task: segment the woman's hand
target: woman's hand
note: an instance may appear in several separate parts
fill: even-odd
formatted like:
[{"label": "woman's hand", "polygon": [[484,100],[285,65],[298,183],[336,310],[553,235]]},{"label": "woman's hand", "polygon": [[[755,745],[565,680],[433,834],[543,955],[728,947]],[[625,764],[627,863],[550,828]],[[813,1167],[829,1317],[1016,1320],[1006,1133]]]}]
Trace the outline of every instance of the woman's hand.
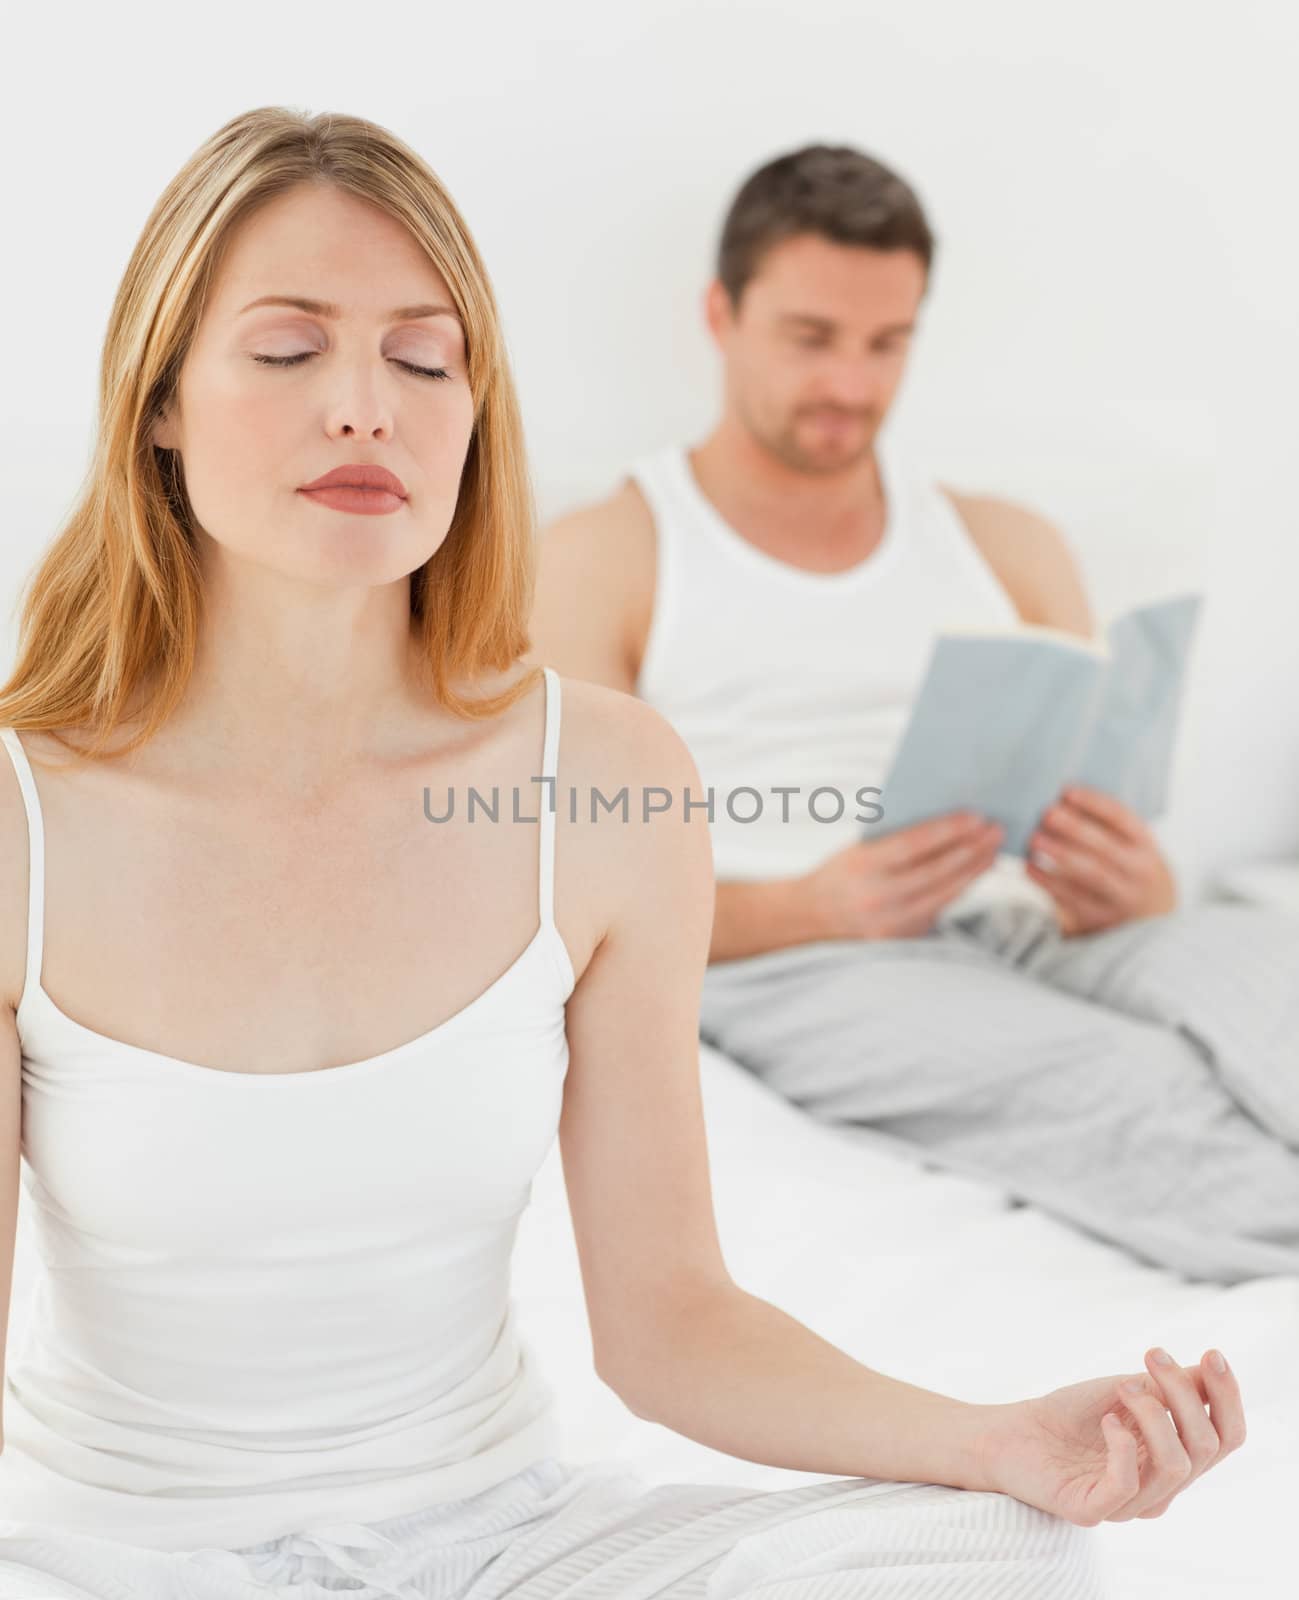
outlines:
[{"label": "woman's hand", "polygon": [[1209,1352],[1193,1369],[1158,1362],[1159,1350],[1146,1352],[1147,1373],[1135,1379],[1140,1392],[1130,1392],[1121,1376],[1084,1381],[1030,1400],[1006,1405],[991,1423],[982,1450],[984,1484],[1085,1528],[1101,1522],[1160,1517],[1176,1495],[1244,1442],[1246,1431],[1239,1388],[1232,1371],[1216,1372]]},{"label": "woman's hand", "polygon": [[1118,800],[1099,791],[1082,787],[1069,787],[1042,816],[1030,842],[1025,874],[1048,891],[1055,903],[1061,930],[1066,936],[1097,931],[1136,918],[1168,913],[1177,907],[1176,878],[1149,828],[1138,814]]}]

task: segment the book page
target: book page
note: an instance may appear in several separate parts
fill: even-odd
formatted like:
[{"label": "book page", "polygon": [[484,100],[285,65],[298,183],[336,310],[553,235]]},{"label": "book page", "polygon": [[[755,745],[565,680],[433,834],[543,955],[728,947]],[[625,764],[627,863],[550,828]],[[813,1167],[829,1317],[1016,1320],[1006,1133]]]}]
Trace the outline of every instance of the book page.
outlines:
[{"label": "book page", "polygon": [[1053,640],[1030,634],[962,635],[951,633],[938,636],[907,727],[879,797],[883,818],[863,825],[863,838],[877,838],[927,818],[971,808],[1006,829],[1001,851],[1022,856],[1042,811],[1056,798],[1067,771],[1078,760],[1102,692],[1106,660],[1087,641]]},{"label": "book page", "polygon": [[1167,789],[1191,645],[1202,603],[1199,594],[1187,594],[1133,609],[1116,619],[1109,627],[1110,657],[1104,676],[1104,687],[1090,736],[1069,771],[1066,782],[1078,783],[1114,796],[1147,820],[1163,813],[1167,803]]}]

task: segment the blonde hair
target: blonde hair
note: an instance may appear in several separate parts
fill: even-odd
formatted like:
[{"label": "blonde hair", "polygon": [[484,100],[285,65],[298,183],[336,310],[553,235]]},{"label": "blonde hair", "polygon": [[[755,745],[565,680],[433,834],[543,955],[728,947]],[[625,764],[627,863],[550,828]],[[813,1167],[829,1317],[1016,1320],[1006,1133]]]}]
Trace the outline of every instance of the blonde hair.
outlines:
[{"label": "blonde hair", "polygon": [[325,183],[366,199],[406,226],[445,280],[464,326],[474,422],[454,516],[443,543],[410,578],[412,618],[429,687],[439,703],[465,718],[493,717],[508,708],[540,679],[539,665],[493,698],[460,695],[453,683],[507,668],[531,648],[527,628],[535,578],[535,510],[516,395],[490,281],[468,228],[442,183],[420,157],[387,129],[357,117],[265,106],[234,117],[206,141],[167,185],[144,225],[117,290],[103,346],[94,455],[76,507],[35,570],[22,604],[18,663],[0,691],[0,726],[47,731],[86,726],[96,738],[78,753],[97,758],[139,694],[144,728],[115,754],[132,750],[154,735],[182,696],[194,663],[201,612],[201,572],[179,457],[152,444],[152,425],[172,396],[222,256],[238,225],[258,207],[302,182]]}]

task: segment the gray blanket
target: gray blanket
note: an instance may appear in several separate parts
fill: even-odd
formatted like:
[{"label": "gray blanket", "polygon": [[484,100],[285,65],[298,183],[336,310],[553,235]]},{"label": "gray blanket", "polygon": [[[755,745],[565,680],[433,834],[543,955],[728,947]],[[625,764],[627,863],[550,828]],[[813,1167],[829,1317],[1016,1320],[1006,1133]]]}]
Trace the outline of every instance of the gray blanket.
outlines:
[{"label": "gray blanket", "polygon": [[1218,1284],[1299,1271],[1299,918],[1239,904],[1201,904],[1093,934],[1064,938],[1048,911],[1007,902],[950,920],[922,938],[815,942],[708,966],[702,1001],[700,1036],[819,1119],[852,1123],[897,1155],[994,1184],[1148,1261]]}]

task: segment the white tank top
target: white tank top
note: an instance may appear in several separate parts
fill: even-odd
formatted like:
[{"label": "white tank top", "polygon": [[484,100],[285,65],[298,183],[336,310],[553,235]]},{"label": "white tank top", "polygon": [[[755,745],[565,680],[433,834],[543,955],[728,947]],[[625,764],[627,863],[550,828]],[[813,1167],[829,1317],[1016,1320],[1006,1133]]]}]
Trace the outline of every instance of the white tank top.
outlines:
[{"label": "white tank top", "polygon": [[[26,979],[16,1019],[22,1047],[22,1171],[38,1260],[29,1335],[5,1377],[0,1515],[162,1549],[245,1545],[324,1522],[381,1520],[475,1493],[558,1449],[552,1390],[516,1329],[509,1271],[517,1223],[557,1128],[568,1061],[564,1008],[576,978],[553,915],[554,810],[540,806],[539,929],[509,967],[475,999],[430,1032],[368,1059],[320,1071],[262,1074],[210,1069],[99,1035],[61,1012],[42,987],[44,835],[34,775],[15,731],[3,730],[27,809],[31,868]],[[560,723],[559,678],[546,667],[543,774],[555,777]]]},{"label": "white tank top", "polygon": [[[1011,598],[976,546],[951,501],[936,485],[907,468],[887,439],[876,441],[876,457],[887,506],[882,540],[865,560],[840,573],[812,573],[760,551],[727,523],[696,482],[685,447],[668,447],[635,462],[630,473],[648,503],[656,528],[656,590],[651,627],[634,692],[671,721],[693,754],[704,788],[713,787],[712,842],[717,879],[755,880],[800,875],[870,831],[883,782],[925,670],[934,635],[944,627],[1016,627],[1021,622]],[[1007,897],[1049,906],[1049,896],[1025,875],[1019,858],[1004,854],[943,911],[941,921]],[[760,794],[736,793],[728,811],[726,796],[748,785]],[[821,785],[834,792],[810,797]],[[783,799],[778,788],[799,788]]]}]

